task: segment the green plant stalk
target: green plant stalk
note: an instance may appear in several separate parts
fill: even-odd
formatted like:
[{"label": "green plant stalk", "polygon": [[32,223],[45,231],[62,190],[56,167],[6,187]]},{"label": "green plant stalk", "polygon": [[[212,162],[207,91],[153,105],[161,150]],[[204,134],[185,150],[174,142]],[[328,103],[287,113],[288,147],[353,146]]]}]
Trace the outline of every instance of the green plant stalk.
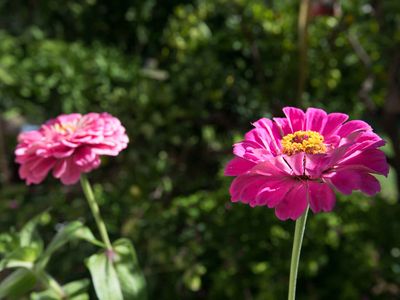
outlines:
[{"label": "green plant stalk", "polygon": [[300,218],[296,220],[295,229],[292,252],[290,271],[289,285],[288,300],[295,300],[296,294],[296,284],[297,280],[298,268],[300,256],[302,244],[306,223],[309,207],[308,205],[304,213]]},{"label": "green plant stalk", "polygon": [[46,288],[53,290],[60,298],[60,299],[64,299],[66,296],[66,295],[63,289],[59,283],[52,277],[41,270],[34,270],[34,273],[37,278],[46,286]]},{"label": "green plant stalk", "polygon": [[107,250],[112,250],[112,246],[106,227],[104,222],[101,216],[99,207],[95,199],[93,191],[89,182],[89,181],[86,176],[82,174],[80,180],[83,191],[88,203],[95,221],[102,240],[103,242],[106,246]]}]

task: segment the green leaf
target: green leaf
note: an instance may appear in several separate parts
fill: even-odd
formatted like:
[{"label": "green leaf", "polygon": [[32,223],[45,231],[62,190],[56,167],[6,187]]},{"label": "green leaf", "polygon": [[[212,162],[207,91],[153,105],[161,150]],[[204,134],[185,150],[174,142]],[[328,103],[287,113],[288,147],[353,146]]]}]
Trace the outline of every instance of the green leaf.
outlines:
[{"label": "green leaf", "polygon": [[9,254],[2,260],[0,262],[0,271],[5,270],[3,269],[10,268],[21,267],[29,269],[33,267],[34,263],[38,257],[40,253],[37,247],[25,247],[21,248],[18,248]]},{"label": "green leaf", "polygon": [[0,284],[0,299],[20,299],[21,296],[30,290],[35,286],[37,280],[34,274],[30,270],[26,269],[18,269],[3,280]]},{"label": "green leaf", "polygon": [[[90,282],[88,279],[81,279],[83,280],[74,281],[67,284],[63,286],[63,289],[66,293],[71,299],[72,300],[80,300],[89,299],[87,292]],[[88,298],[83,298],[86,297]]]},{"label": "green leaf", "polygon": [[92,255],[87,261],[87,265],[91,273],[97,296],[102,300],[109,299],[123,299],[142,300],[147,298],[146,293],[146,283],[142,272],[139,266],[135,251],[131,243],[128,239],[118,239],[113,245],[113,253],[104,252],[99,254]]},{"label": "green leaf", "polygon": [[[82,280],[74,281],[67,284],[62,287],[65,293],[68,300],[89,300],[89,296],[87,292],[87,289],[89,285],[89,280],[85,279]],[[60,298],[54,290],[49,289],[41,292],[35,292],[30,295],[31,300],[60,300]]]},{"label": "green leaf", "polygon": [[0,236],[0,254],[5,255],[14,249],[16,249],[20,244],[19,237],[17,233],[12,231],[13,232],[7,233],[1,233]]},{"label": "green leaf", "polygon": [[102,242],[96,239],[92,232],[88,227],[84,226],[80,228],[75,232],[75,236],[80,239],[84,240],[92,244],[100,247],[105,248],[105,244]]},{"label": "green leaf", "polygon": [[52,254],[68,242],[78,239],[82,239],[90,242],[91,243],[104,248],[104,244],[97,240],[92,233],[89,228],[88,228],[78,221],[73,222],[69,223],[62,228],[56,235],[50,243],[43,254],[38,264],[41,268],[45,267],[52,255]]},{"label": "green leaf", "polygon": [[60,297],[52,290],[49,289],[41,292],[34,292],[30,295],[30,299],[33,300],[60,300]]},{"label": "green leaf", "polygon": [[44,256],[50,256],[65,244],[74,238],[75,236],[76,231],[83,227],[84,226],[81,222],[77,221],[74,221],[63,226],[57,233],[47,247],[44,253]]},{"label": "green leaf", "polygon": [[41,219],[48,212],[44,212],[34,217],[26,223],[20,231],[19,233],[21,246],[28,246],[35,242],[37,242],[38,235],[37,234],[36,228]]},{"label": "green leaf", "polygon": [[122,292],[118,277],[111,259],[107,255],[105,252],[104,252],[90,256],[86,262],[88,268],[89,268],[96,293],[97,297],[101,300],[107,300],[111,299],[116,300],[124,300]]},{"label": "green leaf", "polygon": [[121,286],[124,299],[138,299],[142,300],[147,298],[146,293],[146,282],[143,274],[139,266],[137,258],[136,253],[132,244],[128,239],[120,239],[115,241],[113,245],[115,253],[114,264]]},{"label": "green leaf", "polygon": [[20,245],[22,247],[36,247],[39,254],[40,253],[41,253],[43,249],[43,242],[41,238],[36,229],[38,224],[38,223],[42,221],[42,219],[48,218],[48,212],[46,211],[34,217],[26,223],[19,233]]}]

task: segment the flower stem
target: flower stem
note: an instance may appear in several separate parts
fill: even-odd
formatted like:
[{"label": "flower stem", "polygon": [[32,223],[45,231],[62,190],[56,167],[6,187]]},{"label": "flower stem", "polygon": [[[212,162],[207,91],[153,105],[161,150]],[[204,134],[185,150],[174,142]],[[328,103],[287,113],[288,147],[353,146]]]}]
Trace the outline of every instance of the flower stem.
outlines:
[{"label": "flower stem", "polygon": [[80,180],[82,188],[94,218],[99,232],[101,236],[101,238],[105,245],[108,250],[112,250],[112,247],[105,224],[101,216],[99,207],[95,199],[94,194],[88,179],[87,178],[84,174],[82,174]]},{"label": "flower stem", "polygon": [[308,211],[309,208],[308,205],[304,213],[300,218],[296,220],[295,231],[293,243],[291,262],[290,272],[289,287],[288,300],[295,300],[296,294],[296,285],[298,269],[299,262],[301,249],[305,228]]}]

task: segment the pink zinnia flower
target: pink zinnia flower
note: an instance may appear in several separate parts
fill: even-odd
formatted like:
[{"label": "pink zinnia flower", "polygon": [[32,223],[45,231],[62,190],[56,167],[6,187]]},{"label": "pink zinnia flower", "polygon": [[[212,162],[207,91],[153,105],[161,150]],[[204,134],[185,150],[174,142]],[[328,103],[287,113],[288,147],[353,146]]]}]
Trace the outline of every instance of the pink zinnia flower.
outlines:
[{"label": "pink zinnia flower", "polygon": [[380,191],[380,185],[378,181],[372,174],[381,174],[387,176],[389,169],[384,153],[378,148],[384,145],[385,141],[375,134],[367,123],[359,120],[347,121],[348,115],[340,113],[327,113],[321,109],[309,108],[305,113],[299,109],[287,106],[283,111],[287,118],[275,118],[271,120],[264,117],[253,124],[255,128],[247,133],[243,141],[234,145],[233,153],[237,156],[228,163],[225,169],[225,176],[237,176],[233,181],[230,188],[231,199],[234,203],[240,201],[251,206],[267,206],[275,209],[276,216],[282,220],[290,219],[295,220],[301,216],[309,204],[314,213],[322,211],[331,211],[335,203],[335,195],[333,189],[347,195],[351,194],[356,189],[368,195],[373,195]]},{"label": "pink zinnia flower", "polygon": [[118,119],[107,113],[90,113],[85,115],[77,114],[73,114],[61,115],[54,119],[48,121],[37,130],[25,132],[21,133],[18,138],[18,144],[15,152],[16,158],[16,162],[20,164],[19,174],[22,179],[25,179],[27,184],[37,184],[43,181],[44,179],[51,170],[54,177],[59,178],[65,184],[75,184],[80,178],[80,174],[89,172],[100,165],[100,156],[105,155],[114,156],[118,155],[120,151],[126,148],[129,141],[124,128]]}]

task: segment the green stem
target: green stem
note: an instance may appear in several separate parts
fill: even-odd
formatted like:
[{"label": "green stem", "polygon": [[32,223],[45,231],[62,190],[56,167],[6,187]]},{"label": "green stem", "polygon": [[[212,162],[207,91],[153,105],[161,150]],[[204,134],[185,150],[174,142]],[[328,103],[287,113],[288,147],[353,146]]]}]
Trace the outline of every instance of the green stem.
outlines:
[{"label": "green stem", "polygon": [[53,290],[60,298],[61,299],[65,299],[66,295],[62,287],[61,286],[55,279],[45,272],[40,270],[38,270],[34,271],[34,273],[37,277],[46,287],[47,288]]},{"label": "green stem", "polygon": [[295,300],[296,292],[296,285],[298,269],[299,262],[301,249],[305,228],[308,211],[309,208],[308,205],[304,213],[300,218],[296,220],[295,231],[293,243],[291,262],[290,272],[289,287],[288,300]]},{"label": "green stem", "polygon": [[101,216],[99,207],[95,199],[93,191],[89,182],[86,176],[82,174],[80,179],[82,188],[94,218],[99,232],[101,236],[102,240],[106,246],[107,250],[112,250],[112,247],[110,239],[104,222]]}]

